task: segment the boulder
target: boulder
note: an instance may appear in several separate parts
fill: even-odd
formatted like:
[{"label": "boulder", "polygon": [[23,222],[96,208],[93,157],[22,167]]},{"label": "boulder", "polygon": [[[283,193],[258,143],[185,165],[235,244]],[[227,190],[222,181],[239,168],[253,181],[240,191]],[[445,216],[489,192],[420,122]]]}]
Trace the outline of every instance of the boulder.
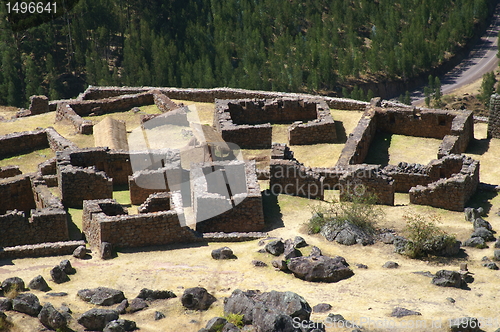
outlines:
[{"label": "boulder", "polygon": [[262,332],[276,332],[280,331],[287,332],[293,332],[298,331],[295,327],[297,323],[294,323],[293,318],[287,315],[271,310],[260,303],[255,306],[254,311],[254,319],[252,325],[257,331]]},{"label": "boulder", "polygon": [[277,260],[273,260],[271,263],[275,268],[281,271],[288,271],[287,262],[283,260],[279,259]]},{"label": "boulder", "polygon": [[386,232],[386,233],[379,234],[378,239],[385,244],[393,244],[394,242],[395,236],[394,234],[390,232]]},{"label": "boulder", "polygon": [[82,246],[79,246],[74,250],[72,255],[76,258],[83,259],[85,258],[87,254],[87,250],[85,246],[84,245],[80,245]]},{"label": "boulder", "polygon": [[221,317],[214,317],[208,321],[205,327],[205,329],[206,329],[211,332],[216,332],[221,331],[224,326],[228,323],[226,319]]},{"label": "boulder", "polygon": [[166,299],[178,297],[171,291],[161,290],[153,290],[145,288],[143,288],[136,297],[139,298],[149,301],[151,301],[159,299]]},{"label": "boulder", "polygon": [[265,307],[267,308],[271,308],[281,314],[287,315],[292,317],[298,317],[302,320],[309,320],[312,310],[310,306],[305,299],[301,296],[293,292],[288,291],[286,292],[273,291],[275,290],[257,295],[256,296],[257,301]]},{"label": "boulder", "polygon": [[213,250],[211,253],[212,258],[217,260],[230,259],[235,259],[236,257],[233,252],[229,247],[223,247]]},{"label": "boulder", "polygon": [[481,215],[477,209],[470,207],[468,207],[464,209],[465,219],[467,221],[472,222],[476,219],[481,217]]},{"label": "boulder", "polygon": [[17,277],[13,277],[6,279],[2,282],[1,287],[4,294],[5,295],[6,295],[11,292],[21,292],[25,290],[25,284],[23,280],[21,278]]},{"label": "boulder", "polygon": [[217,301],[214,296],[208,293],[207,289],[200,287],[195,287],[193,288],[186,289],[182,296],[181,301],[183,306],[188,309],[193,310],[207,310],[213,302]]},{"label": "boulder", "polygon": [[405,254],[407,246],[409,241],[405,238],[400,236],[395,236],[393,242],[395,249],[394,247],[394,252],[400,254]]},{"label": "boulder", "polygon": [[100,246],[100,251],[101,259],[112,259],[113,257],[113,251],[112,244],[108,242],[102,242]]},{"label": "boulder", "polygon": [[46,303],[42,308],[38,314],[38,318],[43,325],[48,328],[52,330],[62,329],[66,328],[67,324],[67,320],[65,316],[60,312],[56,309],[55,309],[51,303]]},{"label": "boulder", "polygon": [[390,261],[388,261],[381,267],[389,269],[394,269],[399,268],[399,264],[396,262]]},{"label": "boulder", "polygon": [[265,245],[265,250],[269,253],[275,256],[279,256],[279,255],[283,254],[284,250],[284,245],[283,241],[279,240],[273,240]]},{"label": "boulder", "polygon": [[421,315],[421,313],[416,311],[413,311],[405,308],[399,307],[395,307],[397,308],[394,308],[390,316],[393,317],[401,318],[402,317],[414,315]]},{"label": "boulder", "polygon": [[498,248],[496,249],[500,248],[500,238],[498,239],[497,240],[494,245],[494,248]]},{"label": "boulder", "polygon": [[295,248],[299,248],[306,247],[308,245],[304,238],[300,236],[295,236],[293,243]]},{"label": "boulder", "polygon": [[118,319],[110,322],[106,325],[103,331],[104,332],[116,332],[129,331],[133,331],[137,329],[136,323],[133,321],[122,319]]},{"label": "boulder", "polygon": [[78,320],[78,323],[83,326],[87,329],[93,331],[102,331],[106,326],[110,322],[118,319],[118,314],[115,310],[103,309],[91,309],[83,314]]},{"label": "boulder", "polygon": [[471,237],[480,237],[484,239],[486,241],[495,241],[495,238],[492,232],[486,228],[482,227],[477,227],[471,235]]},{"label": "boulder", "polygon": [[149,306],[145,300],[141,298],[134,298],[129,302],[128,311],[131,313],[133,313],[144,309],[148,307]]},{"label": "boulder", "polygon": [[9,325],[8,318],[7,316],[4,312],[0,310],[0,327],[5,328]]},{"label": "boulder", "polygon": [[340,244],[347,245],[353,245],[357,243],[364,245],[374,244],[374,238],[372,234],[368,231],[364,230],[348,221],[344,221],[343,223],[334,222],[328,223],[321,228],[321,234],[329,241],[335,241]]},{"label": "boulder", "polygon": [[59,265],[64,272],[68,275],[71,275],[76,273],[76,269],[73,268],[69,260],[62,260]]},{"label": "boulder", "polygon": [[487,247],[486,243],[484,239],[480,237],[471,237],[465,241],[463,245],[466,247],[482,248],[480,249],[482,249]]},{"label": "boulder", "polygon": [[239,289],[235,289],[229,297],[224,300],[224,315],[233,314],[239,314],[243,315],[242,321],[245,325],[252,324],[253,318],[253,309],[255,305],[255,301],[254,297],[259,291],[243,291]]},{"label": "boulder", "polygon": [[164,319],[166,317],[165,314],[161,313],[163,312],[155,311],[154,318],[155,321],[158,320]]},{"label": "boulder", "polygon": [[227,323],[226,323],[222,329],[222,332],[240,332],[240,329],[235,325],[229,322]]},{"label": "boulder", "polygon": [[295,248],[294,244],[291,239],[287,239],[284,244],[284,250],[283,255],[284,253],[284,259],[287,260],[295,257],[299,257],[302,256],[301,252]]},{"label": "boulder", "polygon": [[493,262],[482,263],[483,266],[488,268],[489,269],[495,270],[499,270],[499,268],[497,264]]},{"label": "boulder", "polygon": [[122,302],[125,298],[125,297],[122,291],[105,287],[100,287],[93,289],[84,289],[77,292],[78,297],[87,302],[98,305],[107,306]]},{"label": "boulder", "polygon": [[31,316],[36,317],[39,313],[42,307],[37,296],[31,293],[23,293],[16,296],[12,301],[12,309],[18,312],[25,313]]},{"label": "boulder", "polygon": [[119,303],[119,305],[114,309],[120,314],[125,314],[129,304],[127,299],[124,299],[123,301]]},{"label": "boulder", "polygon": [[473,221],[473,225],[474,229],[476,229],[482,227],[487,229],[488,230],[492,231],[492,227],[490,223],[487,221],[481,218],[478,218]]},{"label": "boulder", "polygon": [[316,305],[312,308],[312,309],[314,313],[322,313],[330,311],[332,308],[333,307],[329,304],[325,303],[320,303]]},{"label": "boulder", "polygon": [[12,299],[6,298],[0,298],[0,311],[8,311],[12,309]]},{"label": "boulder", "polygon": [[60,284],[66,282],[70,280],[66,273],[64,271],[60,266],[55,266],[50,272],[52,279],[55,283]]},{"label": "boulder", "polygon": [[339,256],[332,258],[325,256],[310,256],[306,257],[300,257],[292,258],[288,264],[288,269],[293,273],[295,277],[308,281],[335,282],[351,277],[354,273],[349,267],[345,259]]},{"label": "boulder", "polygon": [[438,270],[432,280],[432,284],[443,287],[452,287],[461,288],[467,284],[462,280],[462,277],[460,273],[455,271],[443,270]]},{"label": "boulder", "polygon": [[322,256],[322,252],[321,251],[318,247],[314,246],[312,246],[311,249],[310,256],[316,256],[314,257]]},{"label": "boulder", "polygon": [[39,275],[35,277],[29,282],[28,287],[32,290],[38,290],[44,292],[46,292],[50,290],[50,288],[44,278],[40,275]]}]

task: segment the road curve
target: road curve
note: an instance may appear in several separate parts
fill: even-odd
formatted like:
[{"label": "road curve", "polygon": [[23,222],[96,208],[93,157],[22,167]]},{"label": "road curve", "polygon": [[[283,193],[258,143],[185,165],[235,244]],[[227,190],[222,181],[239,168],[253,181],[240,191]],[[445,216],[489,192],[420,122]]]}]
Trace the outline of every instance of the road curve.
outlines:
[{"label": "road curve", "polygon": [[[490,25],[481,39],[471,51],[468,57],[460,62],[457,66],[440,78],[442,86],[442,94],[448,94],[463,86],[474,82],[482,77],[485,73],[490,72],[497,68],[499,60],[497,56],[498,48],[498,33],[500,30],[500,2],[495,9],[494,16]],[[411,95],[413,105],[418,105],[424,102],[423,86],[421,89],[413,91]]]}]

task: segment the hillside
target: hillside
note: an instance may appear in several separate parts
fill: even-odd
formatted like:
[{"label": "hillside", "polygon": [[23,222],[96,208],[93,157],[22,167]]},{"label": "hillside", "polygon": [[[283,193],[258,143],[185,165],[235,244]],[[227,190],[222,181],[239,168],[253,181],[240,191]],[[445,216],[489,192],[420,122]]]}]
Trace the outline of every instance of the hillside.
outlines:
[{"label": "hillside", "polygon": [[380,81],[391,79],[407,80],[446,61],[460,50],[486,20],[491,9],[487,0],[389,1],[338,1],[316,0],[307,2],[285,1],[279,6],[270,0],[191,1],[82,0],[76,1],[57,1],[58,17],[43,23],[48,17],[9,14],[7,5],[0,8],[0,48],[2,73],[0,77],[0,105],[25,106],[29,95],[46,94],[52,99],[74,97],[88,85],[106,85],[198,87],[224,86],[279,91],[298,91],[328,94],[340,93],[340,86],[351,86],[363,80]]}]

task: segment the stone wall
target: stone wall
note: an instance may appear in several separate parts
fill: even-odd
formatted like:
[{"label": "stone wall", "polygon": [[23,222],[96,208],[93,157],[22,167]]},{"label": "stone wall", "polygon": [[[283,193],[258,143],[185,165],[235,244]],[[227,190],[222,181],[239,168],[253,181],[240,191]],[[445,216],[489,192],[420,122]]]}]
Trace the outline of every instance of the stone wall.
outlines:
[{"label": "stone wall", "polygon": [[410,196],[410,200],[411,204],[428,205],[435,207],[442,208],[454,211],[463,211],[466,206],[467,202],[475,192],[479,183],[479,162],[465,156],[449,156],[462,159],[462,166],[460,172],[448,178],[443,178],[426,186],[418,186],[411,188],[409,192]]},{"label": "stone wall", "polygon": [[7,178],[22,174],[22,172],[19,167],[20,166],[3,166],[5,167],[0,167],[0,178]]},{"label": "stone wall", "polygon": [[131,203],[137,205],[144,203],[150,195],[159,192],[166,192],[170,191],[169,183],[166,171],[175,171],[176,168],[180,173],[181,171],[180,166],[175,168],[162,168],[155,170],[145,170],[136,172],[131,176],[129,176],[128,181],[129,186]]},{"label": "stone wall", "polygon": [[314,119],[305,123],[301,121],[293,123],[288,129],[288,141],[290,145],[305,145],[309,144],[332,143],[336,142],[337,140],[336,126],[328,106],[323,100],[317,103],[317,118]]},{"label": "stone wall", "polygon": [[47,97],[43,95],[39,95],[39,96],[34,95],[30,97],[30,102],[29,111],[31,115],[33,115],[45,113],[49,112],[49,101]]},{"label": "stone wall", "polygon": [[[29,215],[30,210],[36,207],[33,195],[30,176],[28,173],[24,175],[19,175],[3,179],[0,179],[0,214],[4,214],[6,211],[14,209],[27,212]],[[0,229],[4,229],[0,227]]]},{"label": "stone wall", "polygon": [[43,149],[49,147],[47,136],[45,130],[36,130],[34,131],[17,132],[1,136],[0,137],[0,158],[4,158],[25,153],[28,153],[35,150]]},{"label": "stone wall", "polygon": [[500,138],[500,95],[496,94],[491,95],[490,104],[490,111],[488,123],[488,137],[491,138]]},{"label": "stone wall", "polygon": [[115,200],[95,200],[84,202],[83,223],[83,230],[90,245],[94,248],[100,248],[101,242],[109,242],[115,247],[120,248],[141,247],[157,245],[164,245],[174,243],[185,243],[199,241],[199,239],[192,230],[185,226],[180,226],[178,213],[174,210],[132,215],[110,213],[99,206],[103,203],[110,205],[119,205]]},{"label": "stone wall", "polygon": [[375,196],[377,204],[394,205],[394,194],[395,192],[394,179],[384,174],[379,170],[378,165],[368,165],[356,165],[355,167],[351,167],[339,180],[340,192],[340,199],[344,201],[348,201],[352,200],[353,196],[362,197],[366,197]]},{"label": "stone wall", "polygon": [[26,258],[27,257],[36,257],[53,256],[68,255],[72,254],[75,249],[80,246],[85,246],[85,242],[82,240],[78,241],[66,241],[47,243],[43,243],[31,245],[23,245],[19,246],[9,247],[0,248],[0,259]]},{"label": "stone wall", "polygon": [[272,159],[270,163],[270,189],[273,194],[286,194],[296,196],[305,197],[311,199],[324,199],[324,189],[323,177],[309,168],[307,168],[302,164],[295,160],[288,160]]},{"label": "stone wall", "polygon": [[264,218],[261,193],[255,170],[255,162],[211,162],[191,166],[191,188],[194,211],[196,218],[196,230],[202,232],[246,232],[259,231],[264,228]]},{"label": "stone wall", "polygon": [[114,150],[122,150],[127,151],[129,150],[127,138],[127,132],[126,125],[125,121],[121,120],[117,120],[110,117],[106,117],[98,123],[93,127],[94,141],[96,147],[108,147]]},{"label": "stone wall", "polygon": [[153,90],[152,93],[153,93],[154,103],[162,113],[168,112],[177,109],[179,106],[175,103],[162,92],[163,91],[157,90]]},{"label": "stone wall", "polygon": [[93,125],[92,121],[84,119],[78,114],[75,111],[72,106],[66,103],[61,103],[57,105],[56,116],[56,121],[61,121],[64,119],[68,120],[80,134],[91,135],[93,132]]},{"label": "stone wall", "polygon": [[376,113],[374,109],[367,109],[363,114],[358,124],[348,138],[337,162],[337,167],[341,168],[350,165],[362,163],[365,159],[372,141],[373,141],[377,128],[377,124]]},{"label": "stone wall", "polygon": [[52,127],[47,127],[49,128],[44,129],[45,133],[46,133],[49,146],[53,151],[74,150],[78,148],[76,144],[62,136]]},{"label": "stone wall", "polygon": [[58,165],[58,178],[59,190],[61,194],[62,202],[65,207],[81,208],[83,205],[83,201],[89,199],[97,199],[112,198],[113,192],[113,180],[107,176],[105,172],[99,171],[94,167],[89,167],[85,168],[81,167],[76,167],[69,165]]},{"label": "stone wall", "polygon": [[166,211],[170,210],[173,205],[171,202],[171,194],[167,192],[160,193],[154,193],[149,196],[141,205],[138,209],[138,213],[149,213],[162,211]]}]

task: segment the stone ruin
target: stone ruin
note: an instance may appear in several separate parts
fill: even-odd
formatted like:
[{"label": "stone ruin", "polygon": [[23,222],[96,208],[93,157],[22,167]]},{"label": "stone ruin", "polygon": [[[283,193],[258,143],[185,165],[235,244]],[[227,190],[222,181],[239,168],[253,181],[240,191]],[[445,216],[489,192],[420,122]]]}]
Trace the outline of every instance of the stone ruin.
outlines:
[{"label": "stone ruin", "polygon": [[[206,240],[208,232],[254,232],[264,229],[262,199],[257,176],[269,179],[271,190],[280,193],[323,199],[325,190],[344,188],[341,199],[350,199],[348,193],[355,193],[360,186],[377,196],[380,204],[394,205],[394,192],[409,192],[411,203],[428,205],[461,211],[479,184],[479,162],[462,155],[473,136],[473,120],[470,112],[417,109],[386,104],[382,107],[352,100],[326,97],[235,89],[205,89],[91,87],[75,100],[52,101],[46,106],[46,99],[33,97],[31,115],[55,110],[57,120],[68,119],[80,133],[93,133],[93,123],[81,117],[125,110],[138,106],[156,104],[163,114],[142,117],[143,129],[156,117],[170,118],[189,126],[185,110],[169,98],[216,103],[213,134],[206,128],[191,128],[194,135],[188,149],[204,149],[203,158],[188,169],[183,168],[179,160],[183,151],[166,151],[131,152],[104,147],[79,149],[51,128],[29,132],[9,134],[0,138],[0,158],[49,147],[58,152],[55,157],[39,165],[38,173],[22,175],[17,167],[0,168],[0,222],[4,229],[12,229],[2,240],[0,257],[64,254],[82,242],[69,242],[66,207],[84,208],[84,233],[89,243],[97,249],[105,241],[121,248]],[[350,134],[336,166],[331,168],[307,168],[293,157],[293,153],[285,144],[271,144],[272,123],[289,123],[289,145],[337,141],[336,127],[328,109],[366,110],[355,130]],[[442,142],[436,159],[425,165],[403,163],[383,166],[363,164],[370,145],[377,131],[406,135],[440,138]],[[236,143],[245,148],[272,148],[269,171],[256,170],[254,162],[217,160],[215,151],[228,149],[226,142]],[[129,186],[132,204],[140,205],[137,215],[131,215],[112,198],[114,186]],[[153,167],[134,171],[130,158],[151,158],[158,161]],[[189,226],[184,211],[189,211],[196,225],[194,230]],[[49,187],[57,187],[61,194],[60,200],[50,193]],[[200,132],[213,138],[203,141],[196,135]],[[209,209],[221,207],[210,216]],[[494,114],[490,119],[490,127],[496,120]],[[25,245],[12,249],[6,246]]]},{"label": "stone ruin", "polygon": [[300,99],[277,98],[269,99],[216,100],[213,125],[222,136],[225,141],[234,143],[242,148],[253,149],[270,148],[272,139],[272,124],[291,123],[288,129],[288,139],[290,145],[303,144],[334,143],[337,138],[335,123],[331,116],[329,106],[323,101],[317,101]]},{"label": "stone ruin", "polygon": [[487,134],[488,132],[488,138],[500,138],[500,94],[493,94],[490,99],[490,110]]}]

